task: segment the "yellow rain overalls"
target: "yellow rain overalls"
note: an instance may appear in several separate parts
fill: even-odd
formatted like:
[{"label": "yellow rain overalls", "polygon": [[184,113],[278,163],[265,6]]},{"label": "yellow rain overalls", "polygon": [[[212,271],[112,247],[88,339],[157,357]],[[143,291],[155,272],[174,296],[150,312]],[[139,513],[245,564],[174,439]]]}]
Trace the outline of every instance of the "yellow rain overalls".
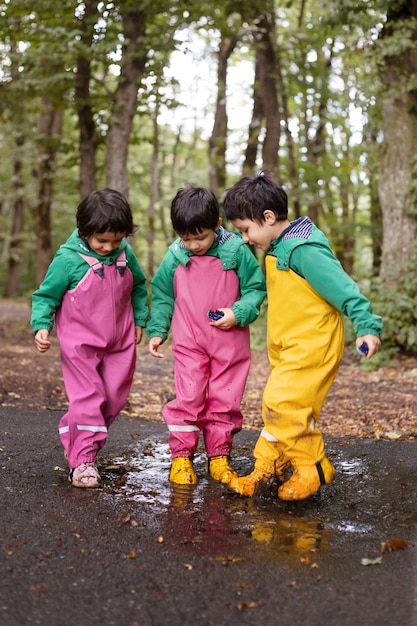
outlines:
[{"label": "yellow rain overalls", "polygon": [[[278,489],[278,496],[284,500],[300,500],[315,494],[321,485],[331,483],[336,472],[325,455],[323,438],[317,424],[321,409],[337,373],[344,351],[344,334],[343,315],[350,317],[357,337],[369,334],[380,335],[382,328],[382,317],[373,314],[370,302],[360,291],[358,286],[344,270],[332,251],[325,235],[305,216],[293,222],[271,245],[266,257],[268,312],[268,354],[272,370],[264,392],[262,410],[264,426],[254,450],[255,464],[253,472],[247,476],[235,478],[228,486],[242,495],[252,495],[263,482],[274,476],[279,477],[282,483]],[[293,472],[289,479],[284,480],[291,465]]]},{"label": "yellow rain overalls", "polygon": [[275,256],[266,256],[268,306],[268,331],[267,335],[268,353],[272,370],[264,391],[262,411],[264,426],[254,450],[255,459],[275,462],[277,470],[289,461],[294,465],[313,465],[324,459],[324,441],[316,423],[328,392],[336,376],[344,352],[344,330],[342,314],[319,295],[306,280],[291,270],[283,271],[277,270]]}]

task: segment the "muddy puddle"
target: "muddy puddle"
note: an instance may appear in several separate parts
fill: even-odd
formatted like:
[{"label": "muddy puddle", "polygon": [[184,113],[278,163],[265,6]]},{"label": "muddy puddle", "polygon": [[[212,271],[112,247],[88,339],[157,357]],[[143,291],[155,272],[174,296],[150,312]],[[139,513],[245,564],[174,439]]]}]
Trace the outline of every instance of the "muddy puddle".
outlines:
[{"label": "muddy puddle", "polygon": [[[340,558],[351,554],[352,548],[364,557],[372,558],[380,554],[382,543],[395,537],[406,537],[410,541],[410,528],[417,528],[417,502],[415,484],[410,484],[410,471],[399,460],[391,459],[395,466],[395,477],[387,463],[362,451],[357,456],[350,447],[326,451],[337,469],[337,480],[306,501],[290,503],[280,501],[276,495],[277,485],[271,486],[255,497],[245,498],[228,491],[227,487],[212,480],[205,471],[206,459],[204,448],[195,456],[194,465],[200,483],[195,486],[177,486],[169,483],[170,454],[168,444],[150,440],[130,452],[128,458],[112,458],[112,468],[120,468],[121,480],[118,472],[104,471],[109,494],[126,513],[129,523],[138,524],[155,533],[160,541],[175,541],[176,546],[187,546],[187,550],[193,552],[209,552],[214,555],[238,554],[243,542],[246,546],[266,546],[269,558],[310,554],[315,559],[320,555]],[[241,476],[252,470],[251,447],[243,446],[234,448],[232,464]]]}]

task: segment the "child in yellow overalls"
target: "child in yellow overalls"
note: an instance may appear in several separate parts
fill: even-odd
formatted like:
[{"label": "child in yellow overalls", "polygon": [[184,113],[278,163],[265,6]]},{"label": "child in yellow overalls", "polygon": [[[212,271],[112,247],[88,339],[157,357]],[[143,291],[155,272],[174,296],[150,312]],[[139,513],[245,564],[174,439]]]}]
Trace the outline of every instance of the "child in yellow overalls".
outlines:
[{"label": "child in yellow overalls", "polygon": [[287,195],[281,186],[262,172],[257,176],[247,176],[236,183],[226,194],[224,200],[225,215],[242,235],[243,240],[266,253],[266,267],[268,310],[267,341],[269,358],[272,370],[263,395],[262,413],[264,426],[254,449],[255,465],[253,472],[246,477],[235,477],[228,486],[242,495],[252,495],[259,483],[274,476],[283,477],[289,467],[293,468],[292,476],[278,487],[278,497],[283,500],[301,500],[315,494],[321,485],[331,483],[336,472],[325,454],[322,434],[316,426],[323,403],[336,376],[344,350],[344,330],[342,314],[351,319],[357,336],[356,347],[366,344],[368,360],[379,350],[382,319],[372,312],[371,304],[344,270],[332,251],[325,235],[305,216],[292,222],[288,220]]}]

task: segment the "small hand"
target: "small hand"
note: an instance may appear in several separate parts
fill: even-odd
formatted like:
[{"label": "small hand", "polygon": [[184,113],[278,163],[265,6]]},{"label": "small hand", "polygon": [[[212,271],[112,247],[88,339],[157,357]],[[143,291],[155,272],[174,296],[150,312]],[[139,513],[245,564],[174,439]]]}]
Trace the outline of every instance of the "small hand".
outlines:
[{"label": "small hand", "polygon": [[366,343],[368,347],[368,352],[365,358],[370,359],[374,354],[378,352],[381,346],[381,342],[379,338],[375,335],[367,334],[369,335],[362,336],[357,338],[355,344],[357,349],[362,343]]},{"label": "small hand", "polygon": [[235,315],[232,310],[233,309],[227,308],[219,308],[218,310],[222,311],[225,314],[222,318],[216,321],[210,321],[210,325],[214,326],[222,330],[228,330],[236,325],[236,319]]},{"label": "small hand", "polygon": [[36,345],[38,350],[42,353],[46,352],[50,347],[51,343],[49,339],[49,331],[46,329],[41,329],[36,332],[34,339]]},{"label": "small hand", "polygon": [[157,351],[159,347],[163,342],[163,341],[161,337],[154,337],[150,339],[148,346],[149,351],[152,355],[153,356],[158,358],[162,358],[165,356]]}]

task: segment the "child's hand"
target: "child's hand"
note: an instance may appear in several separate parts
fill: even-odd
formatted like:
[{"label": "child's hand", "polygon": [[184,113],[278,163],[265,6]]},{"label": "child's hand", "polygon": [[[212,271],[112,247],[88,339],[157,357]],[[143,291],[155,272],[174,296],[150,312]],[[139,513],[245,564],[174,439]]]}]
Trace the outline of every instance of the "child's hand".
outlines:
[{"label": "child's hand", "polygon": [[366,356],[367,359],[370,359],[373,355],[379,351],[381,345],[381,341],[378,337],[374,335],[370,334],[356,338],[356,348],[358,348],[362,343],[366,343],[368,347],[368,353]]},{"label": "child's hand", "polygon": [[165,356],[157,351],[160,345],[164,342],[163,341],[161,337],[154,337],[150,339],[148,346],[149,352],[155,357],[159,358],[163,358]]},{"label": "child's hand", "polygon": [[143,332],[143,328],[139,326],[135,326],[135,344],[138,345],[140,344],[142,338]]},{"label": "child's hand", "polygon": [[49,331],[46,329],[42,329],[36,332],[34,339],[35,343],[38,349],[41,353],[45,352],[50,348],[51,344],[49,340]]},{"label": "child's hand", "polygon": [[223,312],[224,316],[220,319],[216,321],[211,321],[210,324],[222,330],[228,330],[236,325],[236,318],[231,308],[220,308],[219,310]]}]

